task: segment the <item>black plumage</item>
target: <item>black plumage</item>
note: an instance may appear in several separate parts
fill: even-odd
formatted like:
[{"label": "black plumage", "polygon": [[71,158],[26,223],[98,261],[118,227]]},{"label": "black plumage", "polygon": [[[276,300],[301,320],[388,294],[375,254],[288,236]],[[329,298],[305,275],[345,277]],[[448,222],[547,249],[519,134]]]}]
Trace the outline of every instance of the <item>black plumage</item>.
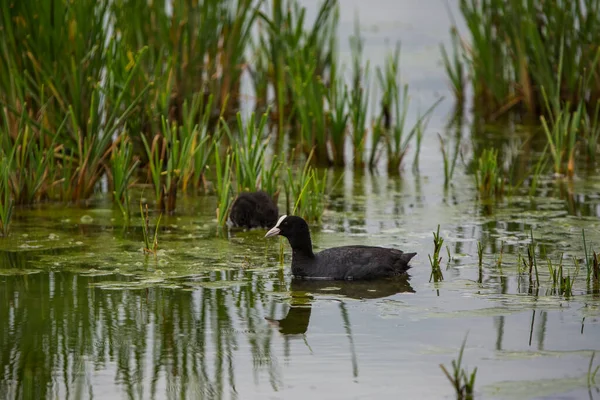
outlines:
[{"label": "black plumage", "polygon": [[337,247],[325,250],[315,254],[312,249],[309,227],[305,220],[296,216],[283,216],[279,219],[274,227],[267,232],[266,237],[280,235],[287,238],[292,248],[292,274],[296,277],[302,278],[346,280],[369,280],[396,276],[404,274],[410,267],[409,262],[417,253],[405,253],[400,250],[373,246],[364,246],[358,245]]},{"label": "black plumage", "polygon": [[272,226],[277,222],[278,216],[278,209],[276,204],[272,198],[266,192],[260,191],[255,192],[244,192],[239,194],[232,206],[229,217],[230,224],[235,227],[244,227],[248,229],[257,228],[268,228]]}]

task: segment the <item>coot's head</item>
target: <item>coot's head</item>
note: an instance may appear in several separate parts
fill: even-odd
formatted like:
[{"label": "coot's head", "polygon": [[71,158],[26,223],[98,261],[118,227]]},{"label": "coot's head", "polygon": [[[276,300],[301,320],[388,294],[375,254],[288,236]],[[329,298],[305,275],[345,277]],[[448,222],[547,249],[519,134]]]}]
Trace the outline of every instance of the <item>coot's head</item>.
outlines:
[{"label": "coot's head", "polygon": [[300,217],[283,215],[279,219],[274,227],[269,230],[264,237],[272,237],[278,235],[285,237],[289,239],[296,236],[304,236],[309,234],[309,229],[308,225],[304,219]]},{"label": "coot's head", "polygon": [[280,217],[275,226],[266,233],[265,237],[271,237],[279,235],[287,238],[293,250],[299,250],[307,255],[312,256],[312,245],[310,237],[310,233],[308,225],[303,218],[296,216],[288,216],[284,215]]}]

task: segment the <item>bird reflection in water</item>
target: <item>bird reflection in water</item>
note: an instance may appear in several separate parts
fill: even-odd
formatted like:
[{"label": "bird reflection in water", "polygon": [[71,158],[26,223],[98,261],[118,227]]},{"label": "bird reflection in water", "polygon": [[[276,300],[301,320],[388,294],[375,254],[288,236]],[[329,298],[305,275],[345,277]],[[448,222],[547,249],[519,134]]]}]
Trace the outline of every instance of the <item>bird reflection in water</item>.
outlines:
[{"label": "bird reflection in water", "polygon": [[340,311],[344,324],[344,328],[349,341],[352,360],[353,377],[358,377],[358,365],[350,321],[344,298],[363,300],[379,299],[402,293],[416,293],[410,284],[407,275],[390,279],[375,281],[342,281],[320,280],[304,280],[294,279],[291,283],[291,305],[284,319],[278,319],[265,318],[269,323],[278,328],[279,332],[286,337],[286,345],[290,345],[287,340],[296,337],[306,340],[306,333],[308,329],[312,308],[312,303],[321,297],[334,295],[339,302]]}]

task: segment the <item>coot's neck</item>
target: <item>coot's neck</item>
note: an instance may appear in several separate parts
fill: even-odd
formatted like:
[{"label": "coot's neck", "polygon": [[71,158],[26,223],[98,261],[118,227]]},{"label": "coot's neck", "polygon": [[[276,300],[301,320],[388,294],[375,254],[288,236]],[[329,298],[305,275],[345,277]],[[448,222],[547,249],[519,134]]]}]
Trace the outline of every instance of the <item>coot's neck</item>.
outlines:
[{"label": "coot's neck", "polygon": [[312,248],[312,244],[309,232],[304,235],[298,236],[291,237],[293,238],[288,238],[290,245],[292,248],[293,258],[299,259],[306,258],[314,258],[314,254]]}]

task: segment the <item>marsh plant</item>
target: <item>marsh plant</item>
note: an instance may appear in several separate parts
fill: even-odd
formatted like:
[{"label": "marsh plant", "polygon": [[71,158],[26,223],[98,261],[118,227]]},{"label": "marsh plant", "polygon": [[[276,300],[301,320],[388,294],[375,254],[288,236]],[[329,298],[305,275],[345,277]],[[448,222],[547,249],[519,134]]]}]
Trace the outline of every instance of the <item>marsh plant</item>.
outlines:
[{"label": "marsh plant", "polygon": [[470,400],[474,399],[474,390],[477,368],[476,368],[469,374],[467,369],[462,366],[464,348],[466,344],[466,336],[459,351],[458,359],[452,361],[452,371],[449,371],[444,365],[440,364],[440,367],[445,375],[453,386],[457,400]]},{"label": "marsh plant", "polygon": [[354,160],[355,169],[364,167],[364,161],[368,124],[367,120],[370,89],[369,61],[363,65],[362,56],[363,58],[364,39],[360,34],[358,19],[355,22],[355,33],[350,39],[350,45],[352,57],[352,82],[349,97],[350,121]]},{"label": "marsh plant", "polygon": [[575,154],[577,137],[582,125],[585,111],[583,102],[579,102],[574,111],[572,111],[569,102],[562,108],[555,104],[552,106],[546,96],[544,96],[548,111],[549,116],[547,121],[545,116],[540,117],[541,121],[548,143],[555,173],[559,175],[573,176],[575,165]]},{"label": "marsh plant", "polygon": [[10,179],[11,164],[11,160],[0,151],[0,232],[3,237],[7,236],[12,215],[13,207],[13,201],[11,193],[9,177]]},{"label": "marsh plant", "polygon": [[439,233],[440,226],[438,225],[436,232],[433,232],[433,239],[434,249],[433,256],[429,255],[429,259],[432,269],[430,277],[430,283],[433,279],[434,282],[443,281],[443,274],[441,268],[441,264],[442,258],[440,255],[444,240]]},{"label": "marsh plant", "polygon": [[160,223],[162,216],[162,212],[159,216],[156,222],[155,228],[152,237],[151,234],[150,225],[149,208],[147,204],[145,205],[145,209],[140,201],[140,214],[142,221],[142,229],[144,244],[143,250],[144,254],[153,254],[156,258],[158,250],[158,234]]},{"label": "marsh plant", "polygon": [[[240,135],[236,137],[226,122],[222,119],[222,126],[229,138],[232,144],[232,151],[235,155],[233,164],[233,168],[238,192],[247,191],[256,191],[262,189],[263,183],[265,162],[269,141],[269,137],[264,136],[265,129],[268,117],[267,113],[263,114],[257,125],[253,112],[246,123],[242,120],[241,113],[237,112],[237,131]],[[276,177],[274,171],[266,170],[266,177]]]},{"label": "marsh plant", "polygon": [[287,178],[284,183],[287,201],[287,213],[300,216],[310,222],[319,222],[324,211],[326,199],[326,190],[327,176],[324,170],[322,174],[310,164],[311,153],[305,162],[304,167],[300,170],[294,171],[291,167],[287,167]]},{"label": "marsh plant", "polygon": [[[264,189],[275,198],[283,188],[282,175],[298,174],[302,181],[301,188],[287,186],[295,204],[314,219],[322,215],[325,178],[316,170],[297,170],[285,144],[297,149],[316,166],[364,166],[367,136],[371,132],[379,145],[368,162],[373,168],[381,151],[387,152],[391,169],[398,170],[411,142],[422,138],[428,121],[424,114],[413,128],[406,126],[407,87],[399,85],[399,48],[389,55],[378,79],[384,93],[380,122],[376,127],[368,121],[371,84],[368,61],[363,60],[364,44],[357,21],[352,43],[351,81],[347,82],[338,58],[339,5],[336,0],[323,0],[313,21],[307,19],[307,9],[296,0],[276,1],[267,8],[262,0],[176,2],[165,8],[163,3],[140,0],[93,1],[85,0],[74,2],[54,1],[37,8],[13,1],[0,5],[0,60],[0,101],[3,105],[0,118],[0,149],[12,160],[8,180],[14,205],[26,205],[48,199],[81,203],[104,189],[105,178],[114,201],[124,215],[129,215],[129,190],[134,183],[152,184],[155,207],[166,214],[176,211],[178,196],[191,188],[218,186],[220,219],[225,217],[231,191]],[[243,73],[250,72],[258,97],[256,106],[266,111],[261,116],[231,124],[241,105],[240,84]],[[273,123],[279,128],[276,140],[265,132]],[[344,157],[345,144],[353,145],[353,157]],[[222,145],[232,145],[228,162]],[[250,61],[248,54],[259,53]]]},{"label": "marsh plant", "polygon": [[[465,21],[470,37],[464,39],[457,37],[455,26],[451,32],[453,38],[450,51],[444,52],[444,63],[457,100],[461,102],[464,95],[462,76],[469,76],[475,107],[483,115],[493,117],[511,110],[528,113],[537,116],[537,112],[542,112],[544,103],[542,92],[543,87],[549,97],[563,103],[585,101],[587,109],[593,109],[600,96],[600,82],[598,73],[600,49],[588,46],[588,41],[579,39],[585,37],[593,42],[600,37],[600,23],[595,19],[599,5],[597,0],[565,2],[544,2],[520,1],[498,2],[494,0],[460,0],[460,11]],[[587,93],[582,96],[581,88]]]},{"label": "marsh plant", "polygon": [[451,43],[452,49],[451,56],[442,44],[440,46],[443,64],[457,103],[459,108],[462,108],[464,101],[464,96],[466,81],[464,60],[463,59],[461,39],[456,27],[451,27]]},{"label": "marsh plant", "polygon": [[[388,55],[384,67],[376,69],[376,75],[380,90],[383,92],[381,104],[381,118],[383,125],[383,135],[378,134],[374,136],[380,140],[384,140],[388,163],[388,171],[392,173],[398,173],[411,143],[415,138],[420,136],[427,125],[429,116],[442,99],[438,99],[433,105],[420,116],[412,127],[406,124],[410,102],[408,84],[399,85],[400,77],[400,45],[398,44],[394,52]],[[372,145],[375,151],[379,143],[374,141]],[[419,144],[421,140],[415,142]]]},{"label": "marsh plant", "polygon": [[199,141],[199,130],[198,125],[193,126],[185,124],[180,126],[175,122],[170,122],[163,116],[162,123],[162,134],[157,134],[153,139],[150,145],[143,135],[142,140],[148,157],[151,180],[154,187],[156,203],[160,210],[170,213],[175,210],[178,190],[183,182],[193,175],[194,157],[200,146],[206,145],[206,140]]},{"label": "marsh plant", "polygon": [[217,182],[215,187],[218,203],[216,211],[217,223],[218,227],[225,227],[228,219],[230,209],[234,199],[232,183],[233,175],[233,165],[235,162],[236,153],[228,148],[223,161],[223,156],[219,154],[219,150],[215,152],[215,168],[216,180]]},{"label": "marsh plant", "polygon": [[571,276],[569,272],[564,271],[563,262],[563,255],[560,253],[559,258],[557,263],[553,263],[549,257],[547,260],[548,268],[551,280],[552,280],[552,292],[555,294],[561,295],[567,298],[572,297],[572,290],[575,279],[577,274],[575,276]]},{"label": "marsh plant", "polygon": [[122,135],[119,141],[115,144],[116,148],[112,151],[110,160],[111,170],[113,200],[116,202],[125,219],[129,219],[130,213],[130,188],[134,183],[132,178],[140,161],[133,158],[133,146],[126,135]]},{"label": "marsh plant", "polygon": [[498,162],[498,150],[493,148],[489,149],[485,148],[477,161],[475,176],[476,186],[480,196],[483,199],[488,199],[500,196],[504,193],[504,180],[502,170]]}]

